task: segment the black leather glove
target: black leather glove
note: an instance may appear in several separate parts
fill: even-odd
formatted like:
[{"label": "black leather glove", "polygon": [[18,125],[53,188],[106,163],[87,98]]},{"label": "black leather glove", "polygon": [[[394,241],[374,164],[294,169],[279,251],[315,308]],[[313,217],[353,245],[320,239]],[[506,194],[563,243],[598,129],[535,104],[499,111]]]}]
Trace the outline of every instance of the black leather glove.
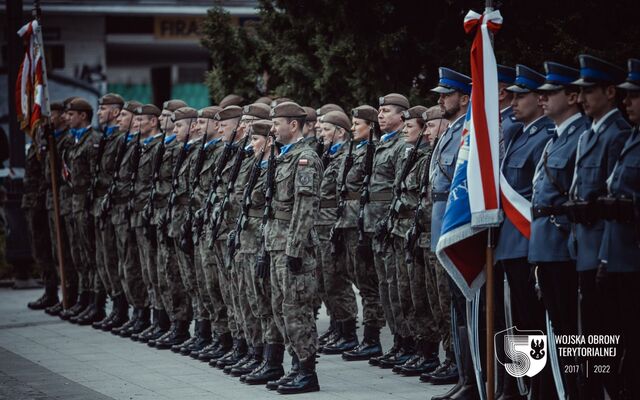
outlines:
[{"label": "black leather glove", "polygon": [[269,278],[270,268],[270,257],[268,253],[264,252],[258,255],[256,261],[255,269],[256,277],[263,279]]},{"label": "black leather glove", "polygon": [[235,249],[236,243],[236,232],[235,230],[231,230],[228,234],[226,243],[229,250],[234,249]]},{"label": "black leather glove", "polygon": [[595,279],[596,287],[599,291],[603,291],[605,289],[605,285],[608,275],[607,269],[607,265],[604,263],[600,263],[598,266],[596,273]]},{"label": "black leather glove", "polygon": [[387,221],[388,220],[384,219],[376,223],[375,228],[375,235],[377,240],[381,241],[385,239],[388,233]]},{"label": "black leather glove", "polygon": [[331,254],[334,256],[336,256],[344,253],[346,249],[345,248],[343,233],[342,229],[332,227],[330,233],[329,239],[332,245]]},{"label": "black leather glove", "polygon": [[297,257],[287,256],[286,264],[288,269],[292,274],[297,275],[301,273],[302,273],[303,267],[302,258]]}]

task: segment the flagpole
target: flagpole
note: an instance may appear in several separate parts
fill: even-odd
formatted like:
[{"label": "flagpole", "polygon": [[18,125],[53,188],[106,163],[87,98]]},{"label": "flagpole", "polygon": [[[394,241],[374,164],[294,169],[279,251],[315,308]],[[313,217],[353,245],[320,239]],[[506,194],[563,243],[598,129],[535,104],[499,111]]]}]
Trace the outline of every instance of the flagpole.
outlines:
[{"label": "flagpole", "polygon": [[[63,308],[67,309],[70,301],[67,297],[65,271],[62,238],[58,183],[57,182],[57,147],[52,132],[50,117],[50,109],[48,87],[48,82],[46,72],[46,62],[43,43],[40,43],[42,62],[44,99],[46,99],[45,105],[42,110],[42,116],[44,120],[42,125],[48,144],[51,181],[51,186],[54,214],[54,219],[56,238],[56,246]],[[40,5],[40,0],[34,0],[32,14],[33,18],[40,23],[41,10]],[[41,26],[38,26],[39,32],[34,32],[40,40],[41,38]]]},{"label": "flagpole", "polygon": [[[489,228],[487,232],[486,264],[486,284],[485,288],[486,312],[486,368],[487,382],[486,391],[488,400],[494,400],[495,392],[495,373],[494,333],[494,314],[495,310],[494,287],[494,248],[495,228]],[[485,0],[485,15],[494,10],[493,4],[493,0]],[[490,34],[491,41],[493,46],[493,35]]]}]

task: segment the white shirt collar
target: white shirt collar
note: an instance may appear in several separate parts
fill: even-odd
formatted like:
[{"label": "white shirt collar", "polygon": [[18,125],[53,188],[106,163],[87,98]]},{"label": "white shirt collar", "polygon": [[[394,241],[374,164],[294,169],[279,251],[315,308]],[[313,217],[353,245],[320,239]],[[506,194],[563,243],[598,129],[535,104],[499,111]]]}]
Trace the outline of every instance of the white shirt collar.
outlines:
[{"label": "white shirt collar", "polygon": [[568,118],[559,125],[556,125],[556,133],[558,137],[562,135],[566,130],[568,126],[581,117],[583,115],[580,113],[575,113],[575,114]]},{"label": "white shirt collar", "polygon": [[465,113],[449,124],[448,128],[450,128],[455,125],[458,121],[466,116],[466,113]]},{"label": "white shirt collar", "polygon": [[611,110],[601,118],[597,121],[593,121],[591,127],[593,131],[597,133],[601,126],[604,121],[610,116],[617,111],[617,108],[614,108]]},{"label": "white shirt collar", "polygon": [[542,115],[530,123],[525,126],[523,131],[525,132],[533,125],[541,119],[545,117],[546,116]]},{"label": "white shirt collar", "polygon": [[501,114],[507,111],[511,110],[511,106],[508,106],[500,110],[500,112]]}]

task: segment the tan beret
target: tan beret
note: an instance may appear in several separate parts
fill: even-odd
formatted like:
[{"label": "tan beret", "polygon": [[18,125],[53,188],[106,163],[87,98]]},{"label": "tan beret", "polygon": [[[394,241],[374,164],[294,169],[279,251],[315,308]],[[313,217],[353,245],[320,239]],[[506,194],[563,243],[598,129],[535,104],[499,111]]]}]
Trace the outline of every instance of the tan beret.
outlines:
[{"label": "tan beret", "polygon": [[267,120],[258,120],[260,121],[253,122],[250,126],[250,134],[253,135],[268,136],[272,126],[273,125],[271,121]]},{"label": "tan beret", "polygon": [[73,111],[93,111],[93,109],[87,100],[86,100],[82,98],[76,97],[67,104],[66,109],[68,111],[72,110]]},{"label": "tan beret", "polygon": [[267,96],[264,96],[259,98],[253,103],[262,103],[267,105],[270,106],[273,100],[271,97]]},{"label": "tan beret", "polygon": [[183,107],[187,107],[187,103],[182,100],[177,99],[174,99],[166,101],[163,104],[163,109],[173,112],[174,112],[178,109]]},{"label": "tan beret", "polygon": [[274,99],[273,99],[270,104],[271,108],[275,108],[276,106],[285,102],[293,102],[293,100],[286,97],[278,97]]},{"label": "tan beret", "polygon": [[220,107],[225,108],[232,105],[239,106],[245,101],[244,98],[236,94],[229,94],[222,99],[219,104]]},{"label": "tan beret", "polygon": [[202,118],[215,119],[215,115],[219,112],[222,111],[222,108],[218,106],[209,106],[198,110],[198,117]]},{"label": "tan beret", "polygon": [[292,102],[285,102],[280,104],[279,104],[271,110],[270,116],[273,120],[273,118],[278,118],[282,117],[287,118],[306,118],[306,113],[304,109],[296,103]]},{"label": "tan beret", "polygon": [[351,113],[352,117],[362,119],[371,122],[378,122],[378,111],[374,108],[368,105],[362,105],[352,109]]},{"label": "tan beret", "polygon": [[327,122],[344,129],[349,132],[351,127],[351,122],[348,117],[344,112],[338,111],[331,111],[320,117],[320,122]]},{"label": "tan beret", "polygon": [[152,104],[144,104],[144,105],[137,107],[135,113],[138,115],[152,115],[157,117],[161,115],[161,110],[156,106]]},{"label": "tan beret", "polygon": [[195,119],[198,117],[198,113],[196,109],[189,107],[182,107],[174,111],[174,114],[172,119],[174,122],[185,119]]},{"label": "tan beret", "polygon": [[67,105],[73,100],[79,97],[75,96],[72,96],[70,97],[69,97],[64,100],[63,99],[63,104],[66,110]]},{"label": "tan beret", "polygon": [[407,110],[403,111],[402,115],[402,119],[404,120],[415,119],[423,119],[423,113],[427,111],[427,108],[423,106],[418,105],[410,108]]},{"label": "tan beret", "polygon": [[135,113],[137,108],[143,105],[140,102],[133,100],[130,101],[128,101],[123,105],[123,109],[129,112],[134,113]]},{"label": "tan beret", "polygon": [[58,102],[54,102],[50,103],[50,110],[54,111],[64,111],[64,106],[63,102],[57,101]]},{"label": "tan beret", "polygon": [[433,106],[429,108],[424,112],[423,111],[422,118],[423,118],[425,122],[436,119],[440,119],[444,118],[444,115],[442,110],[440,106]]},{"label": "tan beret", "polygon": [[379,98],[379,106],[390,105],[395,105],[406,109],[410,108],[410,104],[407,98],[400,94],[395,93],[391,93]]},{"label": "tan beret", "polygon": [[222,121],[231,119],[236,118],[240,118],[242,115],[242,108],[238,106],[234,105],[231,105],[226,107],[222,110],[217,113],[215,117],[216,120]]},{"label": "tan beret", "polygon": [[98,104],[101,105],[119,105],[121,108],[124,104],[124,99],[120,95],[113,93],[108,93],[106,94],[100,98]]},{"label": "tan beret", "polygon": [[269,116],[271,108],[267,105],[263,103],[254,103],[249,105],[244,106],[242,111],[242,115],[252,116],[261,119],[269,119]]},{"label": "tan beret", "polygon": [[316,122],[317,120],[317,115],[316,110],[310,107],[304,106],[303,108],[305,111],[307,115],[306,118],[306,122]]},{"label": "tan beret", "polygon": [[322,106],[316,110],[316,113],[318,117],[322,117],[321,116],[326,114],[331,111],[340,111],[346,114],[343,108],[336,104],[330,103],[329,103]]}]

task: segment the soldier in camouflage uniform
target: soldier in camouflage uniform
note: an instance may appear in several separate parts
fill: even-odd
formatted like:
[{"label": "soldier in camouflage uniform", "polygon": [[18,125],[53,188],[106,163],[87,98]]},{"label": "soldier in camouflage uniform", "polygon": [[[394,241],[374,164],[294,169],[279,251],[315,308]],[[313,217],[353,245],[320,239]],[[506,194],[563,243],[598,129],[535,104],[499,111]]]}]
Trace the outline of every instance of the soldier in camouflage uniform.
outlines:
[{"label": "soldier in camouflage uniform", "polygon": [[[72,188],[72,215],[70,219],[71,227],[68,232],[74,239],[70,241],[74,263],[78,270],[79,290],[80,294],[79,307],[72,312],[60,314],[74,323],[82,312],[91,309],[91,305],[104,308],[103,304],[105,300],[103,292],[92,293],[93,281],[95,274],[95,248],[93,219],[86,207],[86,195],[90,185],[92,173],[95,167],[96,153],[101,135],[90,126],[94,111],[91,106],[85,99],[75,98],[68,103],[66,109],[66,115],[69,126],[74,139],[74,144],[69,148],[64,157],[65,162],[70,174],[70,184]],[[104,318],[103,314],[100,318]]]},{"label": "soldier in camouflage uniform", "polygon": [[58,304],[58,287],[56,270],[51,251],[51,239],[49,232],[46,204],[47,185],[44,175],[45,170],[44,166],[46,146],[44,144],[45,138],[36,132],[36,136],[28,148],[25,162],[24,191],[21,203],[21,207],[24,211],[27,222],[27,226],[30,237],[32,251],[35,261],[41,270],[42,277],[45,287],[45,292],[38,300],[27,303],[30,309],[39,310]]},{"label": "soldier in camouflage uniform", "polygon": [[315,368],[315,357],[318,345],[317,332],[314,317],[313,303],[317,289],[315,248],[319,244],[313,224],[319,210],[319,190],[323,169],[321,161],[313,150],[301,142],[303,125],[306,117],[305,110],[293,102],[285,102],[274,108],[271,113],[273,124],[272,131],[282,146],[276,169],[273,205],[274,213],[265,226],[265,247],[269,254],[271,262],[270,270],[274,319],[281,333],[289,342],[291,354],[298,358],[298,372],[278,380],[277,391],[284,394],[318,391],[319,386]]},{"label": "soldier in camouflage uniform", "polygon": [[358,344],[356,332],[356,322],[358,310],[352,284],[355,280],[349,273],[347,258],[332,253],[334,248],[331,242],[331,232],[337,218],[338,198],[337,187],[340,176],[338,172],[347,154],[348,149],[344,146],[348,137],[351,123],[347,115],[340,111],[330,111],[321,117],[321,136],[325,146],[325,151],[322,157],[324,171],[320,187],[320,209],[318,217],[315,222],[315,227],[320,243],[318,250],[318,263],[321,270],[322,285],[325,291],[324,298],[325,303],[334,323],[336,334],[323,345],[322,352],[326,354],[337,354],[354,349]]},{"label": "soldier in camouflage uniform", "polygon": [[384,219],[393,197],[392,187],[396,176],[401,170],[402,157],[405,151],[406,145],[399,134],[402,127],[402,112],[409,108],[409,103],[405,96],[393,93],[380,98],[378,118],[381,130],[385,133],[381,138],[375,152],[370,188],[370,200],[365,209],[365,231],[373,237],[372,242],[376,272],[378,276],[380,297],[387,322],[394,337],[394,346],[385,354],[379,357],[370,359],[370,363],[379,365],[386,368],[390,368],[397,364],[402,363],[413,354],[413,342],[408,324],[402,312],[398,295],[397,276],[396,266],[392,251],[385,241],[383,236],[376,232],[380,227],[375,225]]},{"label": "soldier in camouflage uniform", "polygon": [[[357,221],[360,205],[360,197],[363,185],[366,151],[371,132],[379,132],[377,110],[367,105],[362,105],[352,110],[353,154],[353,165],[347,172],[344,189],[340,180],[338,191],[343,197],[342,213],[336,222],[335,229],[340,231],[348,254],[350,275],[355,278],[355,283],[362,299],[364,334],[363,339],[359,346],[352,350],[343,353],[342,358],[349,361],[358,360],[365,360],[382,355],[382,350],[380,342],[380,330],[385,324],[385,318],[380,299],[378,277],[374,270],[373,260],[368,260],[360,256],[355,250],[359,245],[358,241],[359,235]],[[346,167],[343,162],[338,176],[342,179]]]}]

